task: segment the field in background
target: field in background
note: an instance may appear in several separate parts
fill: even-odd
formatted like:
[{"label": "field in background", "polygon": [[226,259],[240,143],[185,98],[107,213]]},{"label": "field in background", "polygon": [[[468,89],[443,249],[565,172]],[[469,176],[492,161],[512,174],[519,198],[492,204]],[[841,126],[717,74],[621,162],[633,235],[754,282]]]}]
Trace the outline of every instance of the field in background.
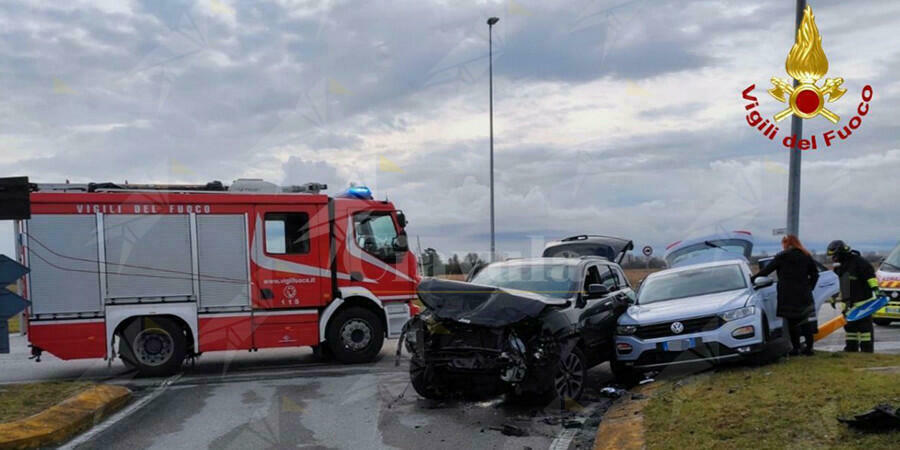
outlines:
[{"label": "field in background", "polygon": [[9,332],[10,334],[14,333],[18,333],[20,330],[20,320],[18,315],[17,315],[9,319],[8,320]]},{"label": "field in background", "polygon": [[[17,315],[8,320],[9,329],[9,333],[18,333],[20,330],[20,325],[19,316]],[[17,292],[17,287],[16,283],[11,285],[6,288],[15,293]]]},{"label": "field in background", "polygon": [[[632,287],[636,289],[640,281],[644,279],[648,275],[661,269],[625,269],[625,274],[632,286]],[[452,274],[448,275],[442,275],[438,278],[463,281],[466,276],[461,274]]]}]

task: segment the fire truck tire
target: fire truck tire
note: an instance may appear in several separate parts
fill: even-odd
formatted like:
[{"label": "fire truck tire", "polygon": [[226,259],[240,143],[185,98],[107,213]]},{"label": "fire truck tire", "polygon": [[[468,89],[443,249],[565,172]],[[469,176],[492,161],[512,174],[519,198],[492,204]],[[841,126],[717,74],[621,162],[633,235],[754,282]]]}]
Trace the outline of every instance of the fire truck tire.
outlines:
[{"label": "fire truck tire", "polygon": [[171,375],[177,373],[181,368],[187,352],[187,344],[185,335],[182,329],[171,320],[163,318],[151,318],[147,320],[133,320],[122,332],[122,339],[120,343],[120,356],[127,367],[137,369],[140,375],[154,377]]},{"label": "fire truck tire", "polygon": [[378,355],[382,348],[385,332],[383,328],[382,321],[373,311],[362,307],[353,306],[339,311],[331,320],[326,331],[327,344],[330,348],[336,360],[340,362],[350,364],[370,362]]}]

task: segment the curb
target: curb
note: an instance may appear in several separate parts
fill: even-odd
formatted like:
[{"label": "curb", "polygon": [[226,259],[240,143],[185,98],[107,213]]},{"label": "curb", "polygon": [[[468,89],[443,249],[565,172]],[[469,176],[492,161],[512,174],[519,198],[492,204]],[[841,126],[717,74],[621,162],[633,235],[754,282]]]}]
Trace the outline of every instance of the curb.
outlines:
[{"label": "curb", "polygon": [[[624,397],[622,401],[615,403],[604,416],[598,428],[593,448],[595,450],[618,449],[643,449],[645,445],[643,416],[641,412],[643,408],[649,401],[651,395],[659,386],[659,382],[639,386]],[[630,394],[641,394],[644,398],[632,399]]]},{"label": "curb", "polygon": [[131,398],[131,390],[121,386],[104,384],[93,387],[69,398],[60,403],[30,417],[7,423],[0,423],[0,449],[13,449],[32,448],[57,444],[67,440],[76,434],[89,428],[126,404]]}]

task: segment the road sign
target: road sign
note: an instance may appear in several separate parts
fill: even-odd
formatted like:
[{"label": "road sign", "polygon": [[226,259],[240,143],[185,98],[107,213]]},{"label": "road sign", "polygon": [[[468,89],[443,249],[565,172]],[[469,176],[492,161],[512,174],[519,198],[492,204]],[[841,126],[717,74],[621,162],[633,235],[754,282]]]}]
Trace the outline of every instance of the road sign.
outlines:
[{"label": "road sign", "polygon": [[648,245],[643,247],[642,252],[644,255],[648,257],[652,255],[653,254],[653,250],[651,246]]},{"label": "road sign", "polygon": [[846,314],[847,321],[851,322],[865,318],[873,314],[889,303],[887,297],[882,296],[866,302],[849,310]]},{"label": "road sign", "polygon": [[29,272],[28,268],[4,255],[0,255],[0,286],[4,286],[0,290],[0,353],[9,353],[8,319],[23,311],[31,303],[22,297],[12,292],[5,288]]},{"label": "road sign", "polygon": [[772,230],[773,236],[777,236],[786,235],[787,233],[787,229],[785,228],[776,228]]}]

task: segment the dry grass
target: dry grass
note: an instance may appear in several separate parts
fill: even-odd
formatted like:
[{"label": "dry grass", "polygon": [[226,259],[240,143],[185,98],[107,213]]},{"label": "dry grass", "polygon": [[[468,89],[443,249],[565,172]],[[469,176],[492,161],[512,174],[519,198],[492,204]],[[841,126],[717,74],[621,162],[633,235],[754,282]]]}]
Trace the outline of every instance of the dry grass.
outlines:
[{"label": "dry grass", "polygon": [[[18,333],[20,330],[20,326],[19,317],[18,315],[9,319],[8,324],[10,333]],[[8,286],[7,285],[7,289],[14,293],[18,292],[17,291],[17,284],[12,284]]]},{"label": "dry grass", "polygon": [[868,449],[895,448],[900,439],[900,432],[884,434],[865,434],[853,431],[837,421],[837,417],[848,417],[868,410],[879,403],[890,403],[900,408],[900,377],[889,372],[857,370],[862,368],[900,366],[900,355],[827,353],[819,352],[814,358],[802,357],[767,366],[724,369],[716,373],[705,374],[677,382],[668,382],[658,388],[644,412],[647,435],[647,448],[675,449],[728,448],[849,448]]},{"label": "dry grass", "polygon": [[55,382],[48,382],[6,385],[0,386],[0,423],[9,422],[27,417],[42,411],[94,385],[95,383],[79,381],[57,381]]},{"label": "dry grass", "polygon": [[625,269],[625,274],[633,288],[638,288],[640,281],[647,277],[650,274],[658,271],[663,269]]},{"label": "dry grass", "polygon": [[[642,279],[643,280],[647,275],[662,269],[625,269],[625,274],[632,286],[636,289]],[[439,278],[451,280],[464,281],[467,276],[463,274],[447,274],[438,276]]]},{"label": "dry grass", "polygon": [[20,320],[18,315],[8,319],[9,334],[21,332],[20,331]]}]

